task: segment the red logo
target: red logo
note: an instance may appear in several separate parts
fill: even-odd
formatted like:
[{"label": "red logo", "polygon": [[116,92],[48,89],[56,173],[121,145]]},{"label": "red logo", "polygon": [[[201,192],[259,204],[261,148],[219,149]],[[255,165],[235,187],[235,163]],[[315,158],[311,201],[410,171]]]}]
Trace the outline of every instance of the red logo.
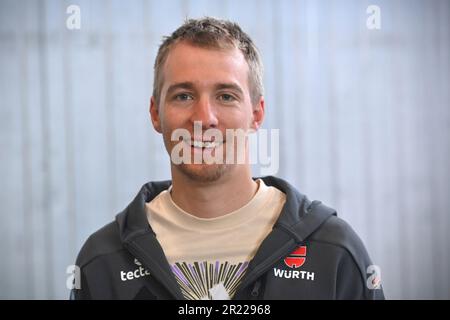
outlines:
[{"label": "red logo", "polygon": [[287,257],[283,260],[288,267],[293,268],[298,268],[302,266],[305,263],[306,259],[306,251],[307,247],[305,246],[300,246]]}]

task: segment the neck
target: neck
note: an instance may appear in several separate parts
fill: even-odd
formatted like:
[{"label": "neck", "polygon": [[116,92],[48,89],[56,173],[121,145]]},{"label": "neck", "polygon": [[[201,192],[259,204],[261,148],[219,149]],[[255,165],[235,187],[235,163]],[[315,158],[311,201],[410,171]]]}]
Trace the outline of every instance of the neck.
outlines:
[{"label": "neck", "polygon": [[225,175],[212,182],[201,182],[193,180],[180,171],[176,167],[172,167],[172,198],[176,205],[185,211],[199,218],[213,218],[225,215],[240,208],[249,202],[257,191],[258,186],[256,182],[252,179],[250,167],[245,165],[239,165]]}]

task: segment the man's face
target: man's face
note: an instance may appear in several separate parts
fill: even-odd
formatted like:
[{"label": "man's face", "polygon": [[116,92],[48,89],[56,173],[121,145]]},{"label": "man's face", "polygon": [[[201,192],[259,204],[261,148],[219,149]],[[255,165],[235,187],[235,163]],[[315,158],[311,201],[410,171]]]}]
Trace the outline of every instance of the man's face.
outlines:
[{"label": "man's face", "polygon": [[[175,169],[198,181],[215,181],[238,166],[234,164],[226,164],[227,143],[231,146],[231,140],[227,141],[226,129],[241,129],[245,131],[257,129],[263,119],[264,111],[264,101],[262,96],[256,105],[252,105],[248,78],[249,67],[242,53],[236,48],[223,50],[209,49],[193,46],[186,42],[181,42],[172,47],[163,66],[163,84],[161,88],[159,106],[156,105],[153,96],[150,110],[153,124],[156,130],[162,134],[167,151],[172,155],[172,151],[179,141],[171,141],[171,136],[175,129],[186,129],[190,134],[192,141],[183,142],[191,154],[192,163],[175,165]],[[198,164],[193,163],[195,154],[215,156],[223,154],[223,163],[207,164],[203,162]],[[217,129],[222,133],[223,141],[207,142],[216,139],[203,134],[206,130],[212,128]],[[201,130],[197,127],[194,135],[194,122],[201,121]],[[248,152],[246,143],[244,152]],[[234,149],[236,153],[237,144],[235,143]]]}]

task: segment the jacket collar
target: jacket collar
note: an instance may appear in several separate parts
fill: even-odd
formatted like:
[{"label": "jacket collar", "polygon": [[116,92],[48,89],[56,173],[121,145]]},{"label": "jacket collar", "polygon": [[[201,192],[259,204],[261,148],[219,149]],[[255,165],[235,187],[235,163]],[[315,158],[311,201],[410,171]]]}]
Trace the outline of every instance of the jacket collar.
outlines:
[{"label": "jacket collar", "polygon": [[119,227],[119,231],[122,242],[125,248],[145,266],[151,273],[170,293],[175,298],[181,300],[184,298],[169,265],[162,248],[148,222],[145,209],[145,203],[151,201],[161,192],[170,186],[171,181],[162,181],[158,182],[149,182],[143,186],[134,199],[125,210],[116,216],[116,221]]},{"label": "jacket collar", "polygon": [[[153,200],[161,192],[168,189],[171,184],[170,180],[145,183],[128,207],[116,216],[116,220],[119,226],[121,238],[123,242],[135,236],[149,231],[153,232],[148,223],[145,208],[145,203]],[[300,221],[306,211],[307,207],[310,203],[308,199],[287,182],[285,180],[271,176],[261,177],[266,185],[275,187],[286,194],[286,201],[279,218],[276,224],[281,224],[285,226],[290,226],[294,225]]]}]

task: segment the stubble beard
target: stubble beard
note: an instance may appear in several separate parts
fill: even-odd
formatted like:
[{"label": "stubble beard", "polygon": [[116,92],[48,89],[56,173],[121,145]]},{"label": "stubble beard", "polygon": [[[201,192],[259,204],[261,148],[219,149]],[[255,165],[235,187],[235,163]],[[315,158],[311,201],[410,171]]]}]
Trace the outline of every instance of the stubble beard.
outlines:
[{"label": "stubble beard", "polygon": [[218,180],[226,174],[229,170],[229,169],[227,164],[187,164],[181,163],[183,164],[176,165],[180,172],[189,178],[197,182],[203,182],[205,183],[210,182],[214,182]]}]

